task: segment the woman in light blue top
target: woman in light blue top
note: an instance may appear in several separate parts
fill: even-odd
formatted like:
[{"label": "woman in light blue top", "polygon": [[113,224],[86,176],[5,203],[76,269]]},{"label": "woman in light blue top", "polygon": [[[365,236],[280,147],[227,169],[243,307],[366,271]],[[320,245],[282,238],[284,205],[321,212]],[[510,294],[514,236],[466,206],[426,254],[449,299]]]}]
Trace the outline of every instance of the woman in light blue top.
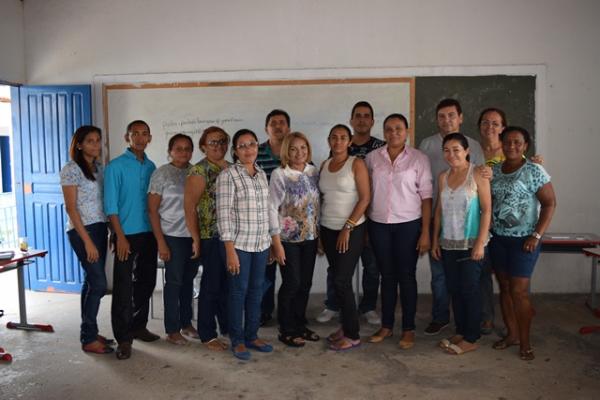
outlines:
[{"label": "woman in light blue top", "polygon": [[482,262],[489,237],[489,229],[491,217],[491,200],[489,180],[474,172],[474,165],[469,162],[469,143],[463,134],[453,133],[445,136],[443,140],[443,151],[444,157],[450,168],[439,175],[438,196],[435,213],[432,253],[432,258],[443,261],[446,283],[451,297],[456,329],[455,335],[440,342],[440,346],[449,353],[457,355],[478,349],[477,341],[480,337],[481,309],[480,280]]},{"label": "woman in light blue top", "polygon": [[81,293],[81,314],[82,318],[80,339],[83,351],[101,354],[109,353],[114,350],[108,346],[113,341],[98,334],[97,316],[101,299],[105,294],[107,286],[105,271],[105,263],[107,244],[107,228],[106,217],[103,210],[103,169],[100,162],[101,148],[101,130],[93,126],[82,126],[76,130],[71,140],[70,151],[71,160],[60,171],[61,184],[68,216],[67,233],[69,240],[84,270],[84,280]]},{"label": "woman in light blue top", "polygon": [[520,358],[525,361],[534,360],[534,354],[530,344],[529,332],[534,311],[529,298],[529,289],[530,279],[540,251],[540,240],[550,223],[556,206],[556,199],[549,175],[541,165],[533,163],[524,157],[531,141],[529,133],[524,128],[508,126],[501,134],[502,145],[505,161],[495,165],[493,170],[494,176],[492,183],[493,209],[492,240],[490,244],[490,255],[493,267],[500,286],[500,303],[504,322],[507,329],[507,336],[493,344],[493,348],[501,350],[514,345],[520,344]]},{"label": "woman in light blue top", "polygon": [[193,254],[193,241],[185,223],[184,206],[184,188],[193,150],[193,141],[188,135],[176,134],[169,140],[168,147],[170,162],[155,170],[150,180],[148,191],[148,214],[157,243],[159,256],[165,263],[164,311],[165,315],[164,320],[167,337],[167,341],[173,344],[182,345],[188,343],[182,333],[192,337],[197,337],[198,333],[191,323],[192,313],[193,281],[197,273],[200,259]]}]

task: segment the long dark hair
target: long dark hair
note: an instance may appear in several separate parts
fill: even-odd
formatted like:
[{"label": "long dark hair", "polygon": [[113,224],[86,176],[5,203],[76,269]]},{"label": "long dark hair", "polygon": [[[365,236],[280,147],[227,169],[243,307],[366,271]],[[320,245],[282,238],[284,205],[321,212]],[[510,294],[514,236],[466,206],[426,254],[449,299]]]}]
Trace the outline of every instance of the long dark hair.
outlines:
[{"label": "long dark hair", "polygon": [[240,137],[244,135],[251,135],[258,144],[258,139],[255,133],[252,131],[248,129],[239,129],[234,135],[232,141],[231,154],[234,161],[234,162],[238,162],[238,158],[235,153],[236,147]]},{"label": "long dark hair", "polygon": [[80,168],[87,179],[93,181],[97,180],[95,179],[91,166],[84,158],[82,149],[79,147],[90,133],[97,132],[101,138],[102,136],[101,129],[95,126],[89,125],[85,125],[78,128],[73,135],[72,138],[69,151],[70,157]]}]

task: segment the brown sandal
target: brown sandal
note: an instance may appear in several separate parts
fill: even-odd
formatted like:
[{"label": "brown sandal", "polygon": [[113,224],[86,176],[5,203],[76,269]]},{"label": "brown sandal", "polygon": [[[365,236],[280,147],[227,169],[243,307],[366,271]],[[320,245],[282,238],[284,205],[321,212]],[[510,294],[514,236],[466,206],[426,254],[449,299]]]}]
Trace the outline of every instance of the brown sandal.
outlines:
[{"label": "brown sandal", "polygon": [[532,348],[529,349],[525,350],[521,350],[519,354],[521,360],[526,361],[531,361],[535,359],[535,356]]},{"label": "brown sandal", "polygon": [[509,348],[507,347],[515,346],[520,344],[518,340],[516,341],[509,341],[507,337],[505,337],[500,340],[495,342],[492,346],[493,349],[499,350],[503,350]]},{"label": "brown sandal", "polygon": [[203,342],[203,346],[204,344],[209,350],[214,351],[223,351],[227,349],[228,348],[227,344],[224,343],[217,338],[213,338],[207,342]]}]

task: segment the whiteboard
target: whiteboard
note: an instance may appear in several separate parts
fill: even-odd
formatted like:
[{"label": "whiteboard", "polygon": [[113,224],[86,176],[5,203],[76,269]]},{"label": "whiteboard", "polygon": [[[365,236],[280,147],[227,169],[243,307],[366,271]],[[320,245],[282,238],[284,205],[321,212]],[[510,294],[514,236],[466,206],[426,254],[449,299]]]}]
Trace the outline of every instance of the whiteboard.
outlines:
[{"label": "whiteboard", "polygon": [[103,108],[108,140],[108,160],[121,154],[128,145],[123,138],[127,124],[133,120],[142,119],[150,125],[152,140],[147,149],[147,156],[159,166],[167,162],[167,142],[175,133],[184,133],[192,136],[195,146],[192,164],[204,157],[197,146],[202,131],[212,125],[220,126],[232,136],[238,129],[247,128],[255,132],[261,143],[267,139],[265,131],[265,117],[272,109],[284,109],[291,117],[291,130],[306,134],[313,148],[313,160],[317,165],[327,157],[329,150],[326,139],[332,126],[339,123],[349,125],[350,113],[353,105],[360,100],[368,101],[374,108],[375,123],[371,135],[382,138],[382,121],[390,113],[402,113],[409,121],[409,138],[414,138],[412,127],[414,119],[414,78],[375,78],[369,79],[271,81],[212,82],[189,82],[165,84],[103,84]]}]

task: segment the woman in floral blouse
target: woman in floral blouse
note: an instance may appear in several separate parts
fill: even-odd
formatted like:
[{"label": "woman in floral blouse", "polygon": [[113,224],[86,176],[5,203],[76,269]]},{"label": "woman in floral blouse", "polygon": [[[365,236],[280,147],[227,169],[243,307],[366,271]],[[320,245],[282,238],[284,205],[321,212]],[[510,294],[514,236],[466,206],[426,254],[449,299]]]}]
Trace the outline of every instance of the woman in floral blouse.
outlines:
[{"label": "woman in floral blouse", "polygon": [[318,170],[311,162],[311,147],[305,135],[299,132],[293,132],[284,138],[281,150],[281,166],[273,171],[270,182],[270,211],[279,226],[281,240],[286,254],[286,265],[281,267],[282,283],[278,295],[278,318],[280,325],[279,340],[290,347],[301,347],[305,345],[305,340],[318,341],[320,336],[307,328],[305,313],[312,283],[316,255],[320,206],[320,195],[318,185]]}]

